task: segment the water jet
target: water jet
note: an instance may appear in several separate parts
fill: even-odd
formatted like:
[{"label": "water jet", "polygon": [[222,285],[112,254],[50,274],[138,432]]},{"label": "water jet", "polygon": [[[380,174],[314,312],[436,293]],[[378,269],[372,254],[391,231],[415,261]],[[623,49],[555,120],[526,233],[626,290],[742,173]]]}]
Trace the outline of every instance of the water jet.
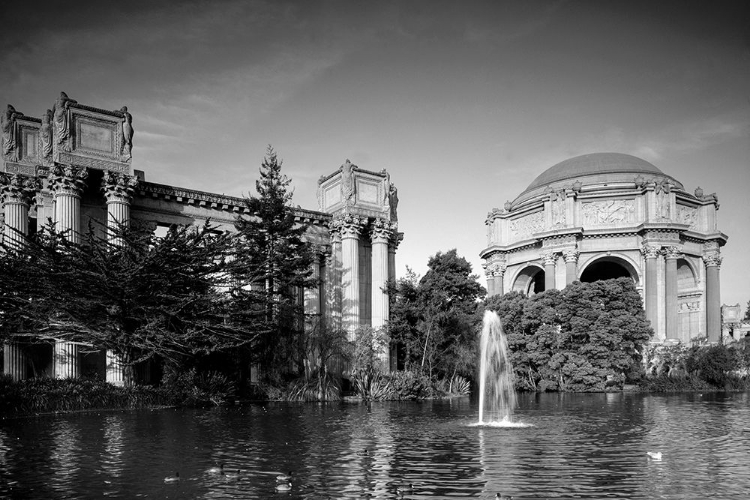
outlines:
[{"label": "water jet", "polygon": [[484,313],[480,347],[479,380],[479,425],[503,422],[512,423],[512,416],[516,403],[516,395],[514,385],[514,372],[510,361],[506,337],[503,331],[500,319],[496,313],[488,310]]}]

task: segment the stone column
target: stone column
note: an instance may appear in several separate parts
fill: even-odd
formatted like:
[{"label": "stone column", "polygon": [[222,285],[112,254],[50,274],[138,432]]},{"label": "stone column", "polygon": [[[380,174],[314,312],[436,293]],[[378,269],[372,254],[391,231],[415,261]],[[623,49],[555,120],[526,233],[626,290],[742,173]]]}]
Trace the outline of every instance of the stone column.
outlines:
[{"label": "stone column", "polygon": [[543,253],[542,258],[544,262],[545,280],[545,290],[550,290],[555,289],[555,270],[557,258],[557,254],[553,252],[548,252],[544,254]]},{"label": "stone column", "polygon": [[[4,220],[3,234],[5,244],[12,249],[21,251],[25,245],[28,234],[28,218],[29,208],[35,191],[38,186],[35,180],[17,174],[0,176],[0,196],[3,204]],[[24,350],[18,342],[11,341],[4,344],[4,358],[3,373],[10,376],[16,381],[25,379],[27,375],[27,358]]]},{"label": "stone column", "polygon": [[645,306],[646,316],[655,332],[658,333],[658,311],[657,288],[657,260],[660,253],[660,246],[648,244],[644,244],[641,250],[645,258]]},{"label": "stone column", "polygon": [[703,258],[706,269],[706,334],[710,342],[718,342],[721,338],[721,312],[720,289],[720,267],[722,259],[718,250],[714,250],[704,254]]},{"label": "stone column", "polygon": [[[108,237],[111,244],[121,246],[124,242],[120,234],[121,230],[129,227],[130,215],[130,208],[133,194],[138,182],[136,177],[120,173],[105,171],[102,180],[102,188],[107,202],[107,217]],[[117,353],[109,349],[106,352],[106,381],[114,385],[120,386],[131,385],[133,381],[132,366],[128,366],[122,353]]]},{"label": "stone column", "polygon": [[326,267],[330,284],[327,295],[329,320],[329,325],[334,329],[338,329],[342,328],[342,288],[341,265],[342,245],[340,223],[340,219],[335,219],[329,224],[329,228],[331,243],[331,250]]},{"label": "stone column", "polygon": [[570,284],[576,280],[577,276],[577,261],[579,256],[579,252],[574,249],[572,250],[567,250],[563,252],[563,257],[565,262],[566,278],[566,286]]},{"label": "stone column", "polygon": [[494,264],[489,263],[485,262],[483,266],[485,273],[487,284],[487,296],[488,298],[495,295],[495,283],[494,272],[493,268]]},{"label": "stone column", "polygon": [[347,215],[341,220],[342,274],[342,326],[347,333],[350,340],[354,340],[354,332],[360,326],[359,301],[359,237],[365,222],[361,217]]},{"label": "stone column", "polygon": [[[306,318],[306,331],[315,326],[316,320],[320,317],[321,307],[320,288],[317,284],[314,288],[304,288],[304,311]],[[318,249],[315,253],[315,259],[311,265],[311,278],[318,284],[321,276],[321,263],[322,251]]]},{"label": "stone column", "polygon": [[[371,232],[371,243],[372,249],[371,258],[372,280],[372,317],[371,324],[372,328],[384,330],[389,318],[389,297],[386,288],[389,277],[389,258],[388,245],[392,231],[390,222],[384,219],[377,219],[372,223]],[[385,372],[390,372],[390,351],[387,345],[385,351],[381,353],[380,359]]]},{"label": "stone column", "polygon": [[[85,182],[87,175],[87,169],[70,166],[55,166],[50,172],[48,176],[50,188],[53,192],[55,207],[54,214],[54,221],[57,231],[66,231],[66,237],[71,241],[76,243],[80,242],[80,205],[82,192],[85,187]],[[54,347],[53,358],[54,374],[55,378],[77,378],[80,374],[80,361],[78,353],[78,345],[72,342],[56,341]]]},{"label": "stone column", "polygon": [[678,291],[677,282],[677,259],[681,257],[680,250],[678,246],[669,246],[664,248],[665,260],[665,290],[666,336],[667,339],[679,339],[678,328],[678,306],[677,295]]},{"label": "stone column", "polygon": [[389,279],[394,280],[396,279],[396,252],[399,245],[404,234],[398,234],[396,224],[392,222],[392,228],[391,239],[389,240],[388,255],[388,265]]},{"label": "stone column", "polygon": [[53,193],[55,206],[54,219],[57,230],[62,231],[68,231],[67,236],[69,240],[76,243],[80,241],[80,205],[82,192],[85,187],[85,181],[88,174],[86,169],[72,166],[56,166],[49,173],[49,185]]},{"label": "stone column", "polygon": [[504,276],[507,266],[505,261],[493,263],[494,289],[494,295],[504,295]]}]

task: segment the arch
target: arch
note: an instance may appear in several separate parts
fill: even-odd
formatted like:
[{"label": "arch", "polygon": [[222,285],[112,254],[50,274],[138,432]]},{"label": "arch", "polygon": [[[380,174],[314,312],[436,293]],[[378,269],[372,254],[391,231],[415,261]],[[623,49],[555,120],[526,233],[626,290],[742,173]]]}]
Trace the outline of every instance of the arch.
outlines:
[{"label": "arch", "polygon": [[594,257],[587,262],[580,268],[579,275],[580,282],[591,282],[622,277],[629,277],[633,280],[635,285],[639,286],[639,274],[635,265],[628,259],[621,255],[603,255],[598,257]]},{"label": "arch", "polygon": [[545,273],[543,268],[536,264],[528,264],[520,270],[513,279],[511,290],[523,293],[529,296],[544,291],[545,287]]},{"label": "arch", "polygon": [[695,270],[689,261],[683,258],[677,259],[677,271],[678,291],[688,290],[697,288],[698,282]]}]

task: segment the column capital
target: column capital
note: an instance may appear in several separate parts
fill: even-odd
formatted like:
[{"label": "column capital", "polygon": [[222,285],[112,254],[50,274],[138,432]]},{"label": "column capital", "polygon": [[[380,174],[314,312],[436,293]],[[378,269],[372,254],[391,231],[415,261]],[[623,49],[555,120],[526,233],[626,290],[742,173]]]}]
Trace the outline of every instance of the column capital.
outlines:
[{"label": "column capital", "polygon": [[718,250],[713,250],[715,251],[710,251],[703,254],[702,258],[706,267],[713,266],[719,267],[723,260]]},{"label": "column capital", "polygon": [[566,263],[577,263],[580,253],[575,249],[571,249],[573,250],[566,250],[562,252],[563,257]]},{"label": "column capital", "polygon": [[643,244],[641,248],[641,252],[645,257],[647,259],[654,259],[658,257],[661,252],[661,246],[652,244]]},{"label": "column capital", "polygon": [[351,214],[347,214],[340,219],[339,229],[340,229],[342,239],[348,238],[357,239],[361,233],[366,223],[366,219]]},{"label": "column capital", "polygon": [[545,266],[552,266],[556,265],[557,259],[557,252],[545,252],[540,255],[540,258],[543,262]]},{"label": "column capital", "polygon": [[37,191],[41,186],[37,179],[24,176],[17,174],[0,174],[0,200],[2,204],[11,203],[17,204],[30,205]]},{"label": "column capital", "polygon": [[65,166],[56,165],[49,171],[48,178],[50,187],[56,195],[61,194],[67,194],[73,196],[80,196],[85,186],[85,182],[88,176],[88,172],[85,167]]},{"label": "column capital", "polygon": [[389,240],[389,252],[395,253],[398,247],[403,240],[403,233],[397,232],[395,226],[391,234],[391,238]]},{"label": "column capital", "polygon": [[117,172],[105,171],[102,180],[102,188],[108,203],[115,202],[130,203],[134,192],[138,184],[137,177]]},{"label": "column capital", "polygon": [[393,232],[392,225],[388,220],[381,218],[377,218],[372,222],[370,230],[370,235],[372,243],[388,244]]},{"label": "column capital", "polygon": [[671,245],[663,248],[663,252],[666,259],[675,259],[682,258],[683,254],[681,252],[681,248],[678,246]]},{"label": "column capital", "polygon": [[503,277],[508,266],[503,262],[496,262],[489,265],[493,277]]}]

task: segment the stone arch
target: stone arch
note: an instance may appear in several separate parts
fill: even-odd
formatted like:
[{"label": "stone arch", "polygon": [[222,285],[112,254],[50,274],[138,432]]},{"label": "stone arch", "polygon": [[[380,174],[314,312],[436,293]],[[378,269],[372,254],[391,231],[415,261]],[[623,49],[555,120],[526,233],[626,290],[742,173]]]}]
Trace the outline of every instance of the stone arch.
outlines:
[{"label": "stone arch", "polygon": [[678,291],[688,290],[697,288],[698,284],[698,274],[689,260],[683,258],[677,259],[677,269]]},{"label": "stone arch", "polygon": [[594,256],[580,267],[578,279],[582,282],[590,282],[621,277],[629,277],[633,280],[635,285],[638,286],[640,281],[638,269],[633,261],[622,255],[609,255]]},{"label": "stone arch", "polygon": [[545,273],[543,267],[537,264],[529,263],[516,274],[512,282],[513,283],[511,290],[531,295],[544,291],[545,287]]}]

